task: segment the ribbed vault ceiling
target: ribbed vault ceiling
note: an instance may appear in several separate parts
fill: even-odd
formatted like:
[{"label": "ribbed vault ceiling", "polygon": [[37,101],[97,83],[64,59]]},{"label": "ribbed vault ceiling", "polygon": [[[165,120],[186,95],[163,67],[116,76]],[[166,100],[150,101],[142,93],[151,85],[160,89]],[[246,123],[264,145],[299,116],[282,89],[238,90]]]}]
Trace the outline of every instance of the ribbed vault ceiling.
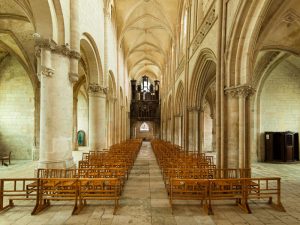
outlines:
[{"label": "ribbed vault ceiling", "polygon": [[171,46],[171,41],[173,40],[176,27],[180,0],[117,0],[116,5],[117,23],[118,29],[119,45],[125,49],[125,54],[130,78],[137,79],[144,75],[148,75],[152,79],[156,79],[160,80],[166,63],[166,57]]}]

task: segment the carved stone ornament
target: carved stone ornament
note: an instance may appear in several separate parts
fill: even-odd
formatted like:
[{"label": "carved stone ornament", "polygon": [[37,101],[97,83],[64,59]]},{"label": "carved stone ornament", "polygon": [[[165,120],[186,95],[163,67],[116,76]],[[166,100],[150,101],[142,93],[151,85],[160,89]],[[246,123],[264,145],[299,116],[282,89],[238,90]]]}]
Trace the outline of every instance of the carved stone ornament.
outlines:
[{"label": "carved stone ornament", "polygon": [[232,97],[238,97],[240,96],[245,97],[245,98],[254,94],[256,90],[251,86],[249,85],[240,85],[242,86],[238,86],[226,88],[224,90],[226,95],[228,95]]},{"label": "carved stone ornament", "polygon": [[40,51],[38,51],[42,48],[51,50],[51,52],[69,57],[71,58],[80,59],[80,53],[74,50],[70,50],[70,49],[68,44],[62,45],[57,45],[51,38],[47,39],[39,37],[37,37],[36,39],[35,37],[35,42],[36,56],[40,56]]},{"label": "carved stone ornament", "polygon": [[78,73],[75,73],[69,72],[69,80],[73,83],[78,81],[79,77]]},{"label": "carved stone ornament", "polygon": [[180,63],[178,67],[177,68],[177,75],[179,76],[184,70],[186,61],[184,57],[183,58]]},{"label": "carved stone ornament", "polygon": [[107,88],[101,86],[95,83],[91,83],[88,88],[89,92],[95,94],[99,93],[100,94],[105,94],[106,96],[107,92]]},{"label": "carved stone ornament", "polygon": [[288,10],[282,17],[282,21],[288,24],[289,25],[293,23],[298,22],[299,25],[300,20],[300,16],[298,15],[297,14],[294,10]]},{"label": "carved stone ornament", "polygon": [[35,52],[35,56],[39,58],[40,56],[41,58],[41,49],[37,47],[36,46]]},{"label": "carved stone ornament", "polygon": [[47,77],[52,77],[54,74],[54,69],[43,66],[41,68],[41,75],[43,75]]},{"label": "carved stone ornament", "polygon": [[72,58],[80,60],[81,58],[81,56],[79,52],[72,50],[71,50],[69,54],[69,57]]},{"label": "carved stone ornament", "polygon": [[193,55],[198,48],[213,25],[217,18],[216,13],[216,8],[215,4],[213,4],[210,9],[200,27],[197,33],[191,45],[192,53]]}]

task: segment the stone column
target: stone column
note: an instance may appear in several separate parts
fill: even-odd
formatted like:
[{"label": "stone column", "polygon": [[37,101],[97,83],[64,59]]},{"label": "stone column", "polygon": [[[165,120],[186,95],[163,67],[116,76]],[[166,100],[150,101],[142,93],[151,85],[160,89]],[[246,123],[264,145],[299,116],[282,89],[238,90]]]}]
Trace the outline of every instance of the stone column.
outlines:
[{"label": "stone column", "polygon": [[212,124],[212,151],[215,152],[216,150],[216,120],[214,114],[211,114]]},{"label": "stone column", "polygon": [[121,105],[120,116],[121,121],[120,122],[120,140],[121,142],[124,141],[124,121],[125,123],[124,118],[124,110],[125,112],[124,108],[125,109],[124,105]]},{"label": "stone column", "polygon": [[114,144],[115,144],[115,131],[114,133],[115,127],[115,103],[117,99],[115,98],[110,98],[109,101],[109,132],[108,137],[110,141],[109,144],[110,146]]},{"label": "stone column", "polygon": [[245,121],[246,121],[245,115],[246,110],[245,103],[247,97],[253,93],[254,93],[254,89],[250,86],[246,85],[242,85],[240,86],[231,87],[226,89],[224,93],[228,95],[228,122],[227,126],[228,130],[228,144],[227,148],[228,154],[228,167],[237,168],[245,168],[247,162],[249,162],[249,154],[245,151],[247,151],[246,146],[246,134],[247,130]]},{"label": "stone column", "polygon": [[193,151],[194,148],[193,135],[195,131],[194,132],[194,128],[193,124],[194,126],[193,115],[192,108],[188,108],[188,114],[187,112],[188,122],[188,127],[187,131],[188,130],[187,134],[188,138],[188,148],[185,150],[189,151]]},{"label": "stone column", "polygon": [[195,107],[190,107],[188,113],[188,128],[189,146],[188,151],[196,152],[200,149],[198,149],[199,143],[199,110]]},{"label": "stone column", "polygon": [[130,111],[128,111],[127,114],[127,130],[126,128],[127,132],[126,139],[130,139]]},{"label": "stone column", "polygon": [[204,150],[204,126],[205,120],[204,111],[204,107],[201,107],[199,110],[199,137],[198,150],[201,154]]},{"label": "stone column", "polygon": [[97,84],[90,84],[89,87],[89,145],[91,150],[99,150],[106,149],[107,147],[107,143],[106,120],[106,88],[104,88]]},{"label": "stone column", "polygon": [[162,119],[161,124],[161,139],[164,140],[165,140],[165,135],[164,131],[165,123]]},{"label": "stone column", "polygon": [[38,168],[71,168],[75,166],[72,155],[73,121],[73,82],[78,80],[78,74],[74,73],[70,74],[70,60],[79,60],[80,56],[79,52],[72,51],[65,45],[59,46],[53,41],[49,39],[36,38],[36,47],[39,65],[37,66],[38,74],[41,83],[40,126],[40,155],[38,164]]},{"label": "stone column", "polygon": [[172,121],[171,118],[168,118],[167,125],[167,141],[171,142],[172,141],[171,138],[172,140],[171,135],[171,128],[172,130],[171,121]]},{"label": "stone column", "polygon": [[77,131],[78,129],[78,117],[77,119],[78,112],[77,108],[78,104],[78,98],[77,96],[75,97],[74,95],[73,100],[73,150],[77,151],[78,149]]},{"label": "stone column", "polygon": [[178,115],[174,115],[174,144],[178,145],[179,141],[179,132],[178,127],[179,129],[178,124],[179,126],[178,121]]},{"label": "stone column", "polygon": [[175,126],[175,144],[179,145],[180,147],[182,144],[182,115],[179,114],[174,116]]}]

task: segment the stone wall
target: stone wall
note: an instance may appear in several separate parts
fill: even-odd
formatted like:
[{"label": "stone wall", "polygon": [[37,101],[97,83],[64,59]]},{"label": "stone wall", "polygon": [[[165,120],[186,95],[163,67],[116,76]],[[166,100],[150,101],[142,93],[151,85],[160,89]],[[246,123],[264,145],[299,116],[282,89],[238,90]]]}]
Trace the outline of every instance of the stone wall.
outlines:
[{"label": "stone wall", "polygon": [[7,152],[12,151],[12,159],[32,159],[32,151],[34,132],[34,96],[31,82],[26,72],[15,57],[9,56],[4,59],[0,65],[0,152]]},{"label": "stone wall", "polygon": [[77,128],[79,132],[79,130],[83,130],[85,133],[85,145],[87,145],[88,135],[88,104],[86,96],[83,95],[81,91],[80,91],[78,95],[77,115],[78,126]]},{"label": "stone wall", "polygon": [[140,138],[148,140],[149,140],[160,137],[159,136],[159,125],[155,124],[152,122],[145,122],[147,123],[149,127],[149,131],[148,132],[144,131],[140,131],[140,128],[143,122],[141,122],[139,121],[134,124],[132,128],[132,138]]},{"label": "stone wall", "polygon": [[291,70],[291,62],[284,61],[275,69],[273,71],[269,76],[265,82],[261,95],[261,99],[260,104],[261,112],[260,116],[261,126],[260,133],[261,131],[261,151],[264,152],[264,132],[269,131],[287,131],[300,132],[300,74],[295,71]]}]

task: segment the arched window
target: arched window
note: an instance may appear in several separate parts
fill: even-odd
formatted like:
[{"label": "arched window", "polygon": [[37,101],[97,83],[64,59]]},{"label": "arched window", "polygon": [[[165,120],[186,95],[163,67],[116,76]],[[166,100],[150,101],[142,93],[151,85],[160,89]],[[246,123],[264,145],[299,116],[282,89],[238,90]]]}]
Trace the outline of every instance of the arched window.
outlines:
[{"label": "arched window", "polygon": [[140,132],[149,132],[149,125],[145,122],[143,122],[140,127]]}]

